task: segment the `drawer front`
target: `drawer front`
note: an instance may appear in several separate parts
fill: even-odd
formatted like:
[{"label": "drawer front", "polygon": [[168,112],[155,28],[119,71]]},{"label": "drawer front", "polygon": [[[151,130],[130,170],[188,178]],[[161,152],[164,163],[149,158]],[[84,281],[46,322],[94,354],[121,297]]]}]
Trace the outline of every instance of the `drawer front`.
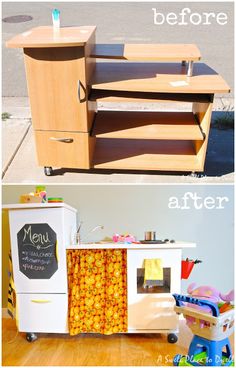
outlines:
[{"label": "drawer front", "polygon": [[30,332],[55,333],[68,333],[68,298],[67,294],[17,294],[17,299],[19,322],[19,332]]},{"label": "drawer front", "polygon": [[39,293],[67,293],[67,278],[65,232],[68,232],[68,226],[65,230],[65,209],[61,208],[47,208],[43,209],[12,210],[9,212],[11,243],[11,247],[13,266],[13,271],[16,293],[28,293],[32,292]]},{"label": "drawer front", "polygon": [[40,166],[50,166],[68,168],[74,168],[89,169],[91,160],[93,153],[95,142],[95,138],[89,136],[89,133],[75,133],[52,131],[35,131],[36,145],[38,160]]},{"label": "drawer front", "polygon": [[[174,306],[174,299],[171,294],[180,292],[181,260],[181,249],[163,250],[150,250],[127,250],[128,282],[128,326],[129,330],[173,330],[177,328],[178,322],[178,318],[173,308]],[[157,289],[151,288],[149,289],[143,288],[143,282],[142,275],[144,271],[143,266],[144,259],[156,259],[161,258],[164,272],[164,286]]]}]

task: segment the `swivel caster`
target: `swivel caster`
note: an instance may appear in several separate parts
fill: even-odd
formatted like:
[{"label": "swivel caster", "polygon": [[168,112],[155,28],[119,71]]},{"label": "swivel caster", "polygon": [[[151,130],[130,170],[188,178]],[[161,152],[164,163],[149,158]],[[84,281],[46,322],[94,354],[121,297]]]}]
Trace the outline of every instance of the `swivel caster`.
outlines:
[{"label": "swivel caster", "polygon": [[37,340],[37,335],[34,333],[26,333],[26,339],[28,342],[32,342],[36,340]]},{"label": "swivel caster", "polygon": [[193,171],[188,175],[193,178],[197,178],[197,173],[194,171]]},{"label": "swivel caster", "polygon": [[176,334],[172,333],[170,333],[169,335],[168,333],[167,339],[169,343],[173,343],[172,344],[177,342],[178,340],[178,336]]},{"label": "swivel caster", "polygon": [[47,176],[51,176],[53,174],[53,170],[52,167],[44,167],[44,174]]},{"label": "swivel caster", "polygon": [[206,175],[205,174],[204,172],[194,172],[193,170],[189,176],[193,178],[202,178]]}]

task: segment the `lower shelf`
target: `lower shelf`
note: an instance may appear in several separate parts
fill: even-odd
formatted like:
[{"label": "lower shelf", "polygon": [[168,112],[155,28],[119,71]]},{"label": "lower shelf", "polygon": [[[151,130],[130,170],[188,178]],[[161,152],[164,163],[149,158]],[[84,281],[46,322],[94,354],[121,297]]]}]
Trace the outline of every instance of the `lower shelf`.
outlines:
[{"label": "lower shelf", "polygon": [[101,138],[96,140],[93,165],[94,168],[105,169],[113,169],[146,170],[177,171],[202,171],[203,169],[195,152],[194,141],[141,140],[142,139],[113,139]]},{"label": "lower shelf", "polygon": [[113,138],[136,139],[183,140],[204,140],[204,136],[196,119],[192,112],[151,112],[129,111],[99,111],[97,115],[92,133],[97,138]]}]

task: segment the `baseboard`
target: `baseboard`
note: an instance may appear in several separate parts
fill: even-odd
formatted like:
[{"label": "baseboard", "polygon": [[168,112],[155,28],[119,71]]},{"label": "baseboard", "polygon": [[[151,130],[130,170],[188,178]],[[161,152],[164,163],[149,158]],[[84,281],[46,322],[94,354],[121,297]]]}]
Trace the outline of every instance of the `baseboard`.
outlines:
[{"label": "baseboard", "polygon": [[2,308],[2,318],[11,318],[9,314],[8,313],[7,308]]}]

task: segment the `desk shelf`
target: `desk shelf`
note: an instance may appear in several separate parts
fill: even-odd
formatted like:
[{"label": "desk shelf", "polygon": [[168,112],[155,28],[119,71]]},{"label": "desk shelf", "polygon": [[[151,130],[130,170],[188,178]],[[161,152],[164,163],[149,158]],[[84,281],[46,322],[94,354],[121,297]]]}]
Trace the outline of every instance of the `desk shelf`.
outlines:
[{"label": "desk shelf", "polygon": [[125,61],[112,62],[97,62],[91,83],[92,90],[126,91],[133,92],[171,93],[175,94],[179,93],[198,94],[228,93],[230,89],[226,82],[210,67],[203,63],[196,63],[192,77],[186,76],[186,68],[178,63],[129,62]]},{"label": "desk shelf", "polygon": [[109,59],[139,61],[172,61],[198,61],[202,58],[199,50],[196,45],[192,44],[97,44],[94,48],[91,57],[96,58],[105,59]]},{"label": "desk shelf", "polygon": [[114,111],[100,111],[97,115],[95,121],[94,128],[91,135],[94,136],[98,139],[103,138],[146,139],[175,140],[204,140],[204,135],[201,130],[200,126],[192,112],[142,112],[136,111],[128,112],[124,111],[120,112]]},{"label": "desk shelf", "polygon": [[195,147],[193,141],[174,141],[131,139],[97,139],[95,150],[93,166],[94,168],[107,169],[112,169],[147,170],[176,171],[201,171],[201,166],[199,161],[195,152]]},{"label": "desk shelf", "polygon": [[[199,62],[201,55],[196,45],[188,44],[96,44],[95,39],[96,26],[62,27],[55,32],[52,27],[37,27],[12,38],[6,46],[23,48],[27,79],[39,166],[44,166],[46,176],[53,173],[52,167],[83,169],[97,168],[120,169],[181,171],[203,171],[209,134],[214,93],[228,93],[230,88],[221,76],[206,64]],[[167,110],[176,110],[171,104],[186,102],[190,104],[189,112],[160,112],[130,111],[98,111],[98,101],[105,105],[111,102],[136,102],[140,105],[148,101],[169,104]]]}]

